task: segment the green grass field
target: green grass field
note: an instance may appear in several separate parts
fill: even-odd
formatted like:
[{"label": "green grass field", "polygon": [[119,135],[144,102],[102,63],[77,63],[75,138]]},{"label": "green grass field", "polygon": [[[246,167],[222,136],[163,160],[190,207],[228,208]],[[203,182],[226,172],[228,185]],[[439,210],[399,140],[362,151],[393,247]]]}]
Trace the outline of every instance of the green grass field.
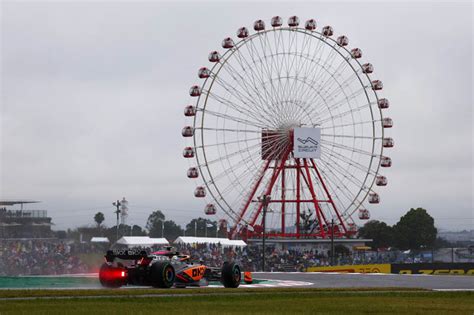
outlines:
[{"label": "green grass field", "polygon": [[[418,290],[406,290],[393,288],[380,291],[372,289],[350,290],[292,289],[240,289],[236,290],[218,289],[153,290],[148,289],[136,290],[0,290],[0,314],[28,313],[41,314],[191,314],[312,314],[318,313],[331,314],[357,314],[364,313],[381,314],[385,313],[398,314],[474,314],[474,292],[437,292]],[[32,300],[4,300],[5,298],[24,297],[42,297]]]}]

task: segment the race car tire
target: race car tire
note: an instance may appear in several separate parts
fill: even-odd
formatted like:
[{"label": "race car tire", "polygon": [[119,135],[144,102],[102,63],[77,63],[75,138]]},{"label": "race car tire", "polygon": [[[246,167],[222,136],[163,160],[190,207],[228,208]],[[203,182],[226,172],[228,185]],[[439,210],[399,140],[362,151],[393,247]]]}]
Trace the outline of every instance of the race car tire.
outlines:
[{"label": "race car tire", "polygon": [[169,288],[174,285],[175,279],[175,271],[173,266],[169,262],[165,262],[161,261],[162,262],[157,262],[153,264],[150,268],[150,272],[151,282],[152,286],[156,288]]},{"label": "race car tire", "polygon": [[221,282],[224,286],[226,288],[235,288],[239,287],[241,280],[241,270],[238,264],[225,262],[222,268],[221,275]]},{"label": "race car tire", "polygon": [[103,263],[99,271],[99,280],[102,286],[108,288],[118,288],[125,284],[124,280],[122,279],[109,279],[111,278],[107,275],[113,270],[118,268],[113,267],[106,263]]}]

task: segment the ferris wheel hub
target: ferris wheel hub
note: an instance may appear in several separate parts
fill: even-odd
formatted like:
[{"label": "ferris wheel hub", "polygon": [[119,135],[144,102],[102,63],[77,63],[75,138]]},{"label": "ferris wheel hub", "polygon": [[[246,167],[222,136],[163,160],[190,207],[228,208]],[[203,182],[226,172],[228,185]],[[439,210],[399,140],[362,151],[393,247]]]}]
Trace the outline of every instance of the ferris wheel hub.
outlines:
[{"label": "ferris wheel hub", "polygon": [[293,131],[294,128],[301,127],[302,125],[302,123],[297,121],[284,121],[286,122],[282,122],[277,128],[277,130],[281,130],[284,131],[289,132]]}]

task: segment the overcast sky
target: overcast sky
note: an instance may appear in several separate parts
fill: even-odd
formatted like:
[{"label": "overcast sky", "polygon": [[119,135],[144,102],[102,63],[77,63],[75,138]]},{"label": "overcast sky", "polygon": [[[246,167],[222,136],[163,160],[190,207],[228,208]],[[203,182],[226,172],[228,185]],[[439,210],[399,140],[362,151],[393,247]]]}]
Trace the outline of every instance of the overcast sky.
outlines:
[{"label": "overcast sky", "polygon": [[375,76],[384,82],[383,96],[392,101],[388,115],[394,119],[393,136],[396,146],[387,153],[393,159],[393,167],[383,172],[388,178],[390,185],[380,190],[381,204],[369,207],[373,218],[393,224],[411,207],[425,207],[434,218],[438,228],[455,230],[474,228],[473,209],[473,24],[473,5],[468,1],[455,3],[409,2],[378,3],[372,2],[324,3],[266,2],[94,2],[1,2],[1,123],[0,198],[20,198],[42,200],[40,205],[25,207],[47,209],[58,229],[92,223],[96,211],[104,212],[108,226],[114,223],[112,201],[125,196],[130,202],[130,222],[143,225],[152,210],[161,209],[168,217],[182,224],[202,214],[203,203],[193,197],[194,184],[184,176],[189,164],[180,156],[185,142],[179,133],[186,121],[182,115],[183,107],[189,100],[188,88],[198,81],[196,73],[200,66],[206,65],[209,51],[219,49],[221,40],[227,36],[235,37],[236,28],[243,26],[251,27],[254,20],[261,18],[268,22],[274,14],[284,17],[297,14],[302,21],[313,17],[322,25],[333,25],[336,35],[346,34],[351,39],[351,46],[363,48],[364,59],[375,65]]}]

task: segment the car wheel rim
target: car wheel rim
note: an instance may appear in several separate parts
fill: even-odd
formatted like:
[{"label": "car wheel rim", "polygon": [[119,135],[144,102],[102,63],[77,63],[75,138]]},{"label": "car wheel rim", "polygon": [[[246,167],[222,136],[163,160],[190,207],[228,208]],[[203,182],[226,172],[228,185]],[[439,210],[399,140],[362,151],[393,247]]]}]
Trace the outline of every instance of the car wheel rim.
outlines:
[{"label": "car wheel rim", "polygon": [[240,272],[239,268],[235,267],[234,270],[234,278],[235,282],[239,282],[240,280]]},{"label": "car wheel rim", "polygon": [[171,268],[167,268],[165,272],[165,279],[169,282],[171,282],[173,279],[173,272]]}]

